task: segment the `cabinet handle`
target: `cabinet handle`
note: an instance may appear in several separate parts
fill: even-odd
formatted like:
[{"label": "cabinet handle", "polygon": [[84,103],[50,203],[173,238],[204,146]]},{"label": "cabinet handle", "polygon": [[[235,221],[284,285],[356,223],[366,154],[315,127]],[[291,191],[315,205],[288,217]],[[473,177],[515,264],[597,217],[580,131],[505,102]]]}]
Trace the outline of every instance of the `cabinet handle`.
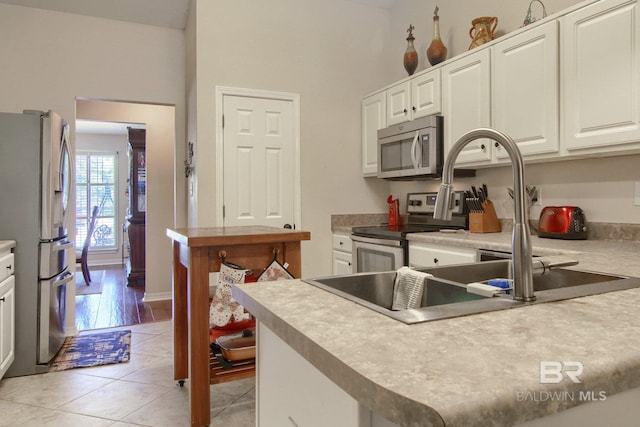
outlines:
[{"label": "cabinet handle", "polygon": [[439,262],[440,261],[436,258],[433,259],[434,264],[438,264]]},{"label": "cabinet handle", "polygon": [[481,144],[480,148],[482,149],[480,150],[485,150],[486,147],[485,144]]},{"label": "cabinet handle", "polygon": [[342,246],[343,244],[343,242],[339,242],[339,245]]},{"label": "cabinet handle", "polygon": [[403,111],[405,115],[406,115],[408,111],[407,111],[406,107]]},{"label": "cabinet handle", "polygon": [[3,298],[0,298],[0,302],[5,302],[5,297],[1,297]]},{"label": "cabinet handle", "polygon": [[414,112],[418,110],[417,109],[414,105],[412,108],[412,109]]},{"label": "cabinet handle", "polygon": [[500,144],[497,142],[495,142],[494,145],[497,149],[498,148],[500,147]]}]

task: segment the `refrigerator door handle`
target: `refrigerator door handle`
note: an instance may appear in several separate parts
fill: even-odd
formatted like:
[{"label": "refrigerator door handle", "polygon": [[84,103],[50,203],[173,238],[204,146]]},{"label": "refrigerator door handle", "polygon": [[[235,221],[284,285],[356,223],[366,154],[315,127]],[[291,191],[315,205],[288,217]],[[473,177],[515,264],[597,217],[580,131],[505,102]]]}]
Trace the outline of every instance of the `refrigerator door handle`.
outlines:
[{"label": "refrigerator door handle", "polygon": [[52,284],[54,288],[58,287],[70,282],[74,277],[74,273],[68,271],[65,275],[56,280]]},{"label": "refrigerator door handle", "polygon": [[52,247],[52,251],[60,251],[68,249],[72,249],[75,246],[73,242],[66,240],[67,241],[62,241],[58,244]]}]

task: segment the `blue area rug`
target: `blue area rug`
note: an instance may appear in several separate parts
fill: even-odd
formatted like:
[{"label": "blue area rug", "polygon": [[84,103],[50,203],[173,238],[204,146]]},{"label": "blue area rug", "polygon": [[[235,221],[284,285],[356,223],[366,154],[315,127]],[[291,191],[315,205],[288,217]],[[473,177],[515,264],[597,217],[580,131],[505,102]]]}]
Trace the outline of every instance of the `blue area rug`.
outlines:
[{"label": "blue area rug", "polygon": [[66,338],[61,349],[56,356],[50,367],[49,372],[61,371],[69,369],[90,367],[111,364],[128,362],[130,358],[131,330],[124,330],[86,335],[82,335]]}]

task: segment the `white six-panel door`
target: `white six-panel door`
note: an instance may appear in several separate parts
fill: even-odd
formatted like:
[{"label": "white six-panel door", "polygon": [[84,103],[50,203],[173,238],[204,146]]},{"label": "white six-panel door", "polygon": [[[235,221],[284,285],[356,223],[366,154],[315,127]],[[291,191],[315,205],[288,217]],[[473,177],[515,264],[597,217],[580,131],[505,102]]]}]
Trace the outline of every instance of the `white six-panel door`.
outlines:
[{"label": "white six-panel door", "polygon": [[285,100],[226,95],[223,98],[224,124],[223,130],[224,152],[223,171],[224,191],[224,226],[245,225],[267,225],[281,228],[287,224],[294,225],[294,188],[295,172],[294,143],[295,145],[293,102]]}]

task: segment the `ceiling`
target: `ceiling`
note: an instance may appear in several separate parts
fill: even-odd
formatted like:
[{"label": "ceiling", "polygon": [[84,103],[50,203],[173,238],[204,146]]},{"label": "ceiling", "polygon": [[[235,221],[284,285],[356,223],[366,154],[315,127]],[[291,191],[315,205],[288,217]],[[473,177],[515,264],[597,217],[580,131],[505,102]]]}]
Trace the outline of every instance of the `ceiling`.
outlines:
[{"label": "ceiling", "polygon": [[[0,3],[55,11],[102,18],[176,29],[185,29],[190,0],[0,0]],[[390,8],[396,0],[347,0],[384,8]]]},{"label": "ceiling", "polygon": [[0,3],[36,8],[115,20],[131,22],[168,28],[185,29],[190,0],[0,0]]}]

